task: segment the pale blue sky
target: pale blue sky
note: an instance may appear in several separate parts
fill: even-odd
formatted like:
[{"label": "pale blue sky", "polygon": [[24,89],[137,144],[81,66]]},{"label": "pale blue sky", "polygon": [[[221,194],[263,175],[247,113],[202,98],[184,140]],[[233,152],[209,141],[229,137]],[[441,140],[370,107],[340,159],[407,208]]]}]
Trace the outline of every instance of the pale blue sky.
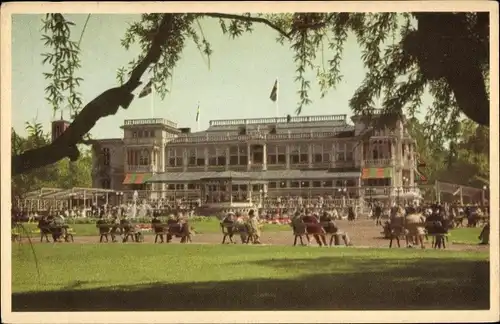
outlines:
[{"label": "pale blue sky", "polygon": [[[189,42],[174,72],[171,93],[162,101],[157,95],[154,101],[155,117],[162,117],[177,122],[180,127],[191,127],[196,130],[195,114],[198,100],[200,104],[202,129],[207,127],[210,119],[275,117],[275,105],[268,97],[276,77],[280,79],[279,108],[281,116],[295,112],[298,100],[293,54],[287,45],[276,44],[276,32],[263,25],[256,25],[253,34],[246,34],[234,40],[222,34],[216,19],[207,19],[202,22],[204,34],[211,44],[214,52],[211,58],[210,70],[193,43]],[[54,113],[45,99],[44,89],[48,84],[41,72],[49,72],[51,66],[43,66],[41,54],[46,51],[41,40],[42,15],[12,15],[12,96],[13,126],[17,132],[24,133],[24,123],[37,116],[47,129]],[[104,14],[94,14],[90,17],[81,46],[82,67],[76,74],[84,79],[80,89],[85,104],[106,89],[117,85],[116,72],[139,54],[137,47],[126,51],[120,44],[128,23],[138,20],[140,15]],[[365,76],[360,51],[355,39],[351,37],[345,45],[342,67],[343,81],[324,98],[320,99],[319,87],[313,80],[310,95],[313,103],[305,108],[302,115],[339,114],[351,114],[347,103]],[[151,118],[151,96],[141,99],[135,99],[128,110],[120,109],[116,115],[99,120],[91,134],[96,138],[122,137],[122,131],[119,127],[124,119]],[[86,14],[65,15],[75,23],[74,39],[78,40],[86,18]],[[332,56],[325,47],[325,59]]]}]

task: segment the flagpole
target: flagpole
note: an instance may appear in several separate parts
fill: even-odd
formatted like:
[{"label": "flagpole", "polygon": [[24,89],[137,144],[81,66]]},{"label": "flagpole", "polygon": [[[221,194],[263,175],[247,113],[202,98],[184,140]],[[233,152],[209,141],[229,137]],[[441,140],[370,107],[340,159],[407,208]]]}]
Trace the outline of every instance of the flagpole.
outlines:
[{"label": "flagpole", "polygon": [[151,118],[154,118],[154,105],[155,89],[153,83],[151,86]]},{"label": "flagpole", "polygon": [[279,118],[279,103],[278,105],[279,99],[279,85],[278,76],[276,79],[277,89],[275,105],[276,113],[276,118]]},{"label": "flagpole", "polygon": [[198,116],[197,121],[197,132],[201,131],[200,130],[200,116],[201,118],[200,114],[201,115],[200,107],[200,103],[198,100],[197,113]]}]

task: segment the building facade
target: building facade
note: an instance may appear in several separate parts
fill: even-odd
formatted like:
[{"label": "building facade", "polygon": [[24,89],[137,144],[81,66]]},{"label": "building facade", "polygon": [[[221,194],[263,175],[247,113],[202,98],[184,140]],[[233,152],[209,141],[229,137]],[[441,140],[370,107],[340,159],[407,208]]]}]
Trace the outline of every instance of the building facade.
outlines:
[{"label": "building facade", "polygon": [[349,122],[346,115],[326,115],[274,118],[212,120],[205,131],[193,132],[187,128],[179,128],[176,123],[163,119],[125,120],[123,127],[124,135],[122,139],[104,139],[94,146],[94,187],[117,190],[130,199],[130,192],[137,190],[143,198],[198,197],[202,194],[208,198],[217,190],[210,185],[201,183],[201,179],[210,178],[222,172],[234,172],[257,181],[249,188],[247,184],[232,185],[231,194],[236,199],[243,199],[251,191],[270,196],[308,196],[325,195],[354,198],[362,200],[418,197],[419,192],[415,181],[416,167],[415,142],[409,135],[402,120],[398,120],[390,129],[372,129],[358,116],[353,116]]}]

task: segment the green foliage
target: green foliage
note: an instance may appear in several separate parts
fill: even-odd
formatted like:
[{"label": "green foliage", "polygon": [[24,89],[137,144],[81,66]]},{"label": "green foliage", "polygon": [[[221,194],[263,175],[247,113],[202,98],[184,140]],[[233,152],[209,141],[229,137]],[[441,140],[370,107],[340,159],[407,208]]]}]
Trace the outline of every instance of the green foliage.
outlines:
[{"label": "green foliage", "polygon": [[[75,162],[70,162],[69,159],[63,159],[54,164],[31,170],[25,173],[13,176],[12,181],[12,190],[13,198],[20,197],[31,191],[46,187],[68,188],[77,187],[91,187],[92,183],[91,173],[92,163],[92,157],[89,150],[83,149],[80,158]],[[23,138],[12,129],[11,133],[12,155],[18,155],[28,150],[35,149],[50,144],[50,135],[44,132],[41,123],[32,122],[34,123],[26,123],[27,137]]]},{"label": "green foliage", "polygon": [[426,163],[426,175],[430,184],[436,180],[471,186],[480,188],[487,182],[483,180],[489,178],[489,137],[488,128],[480,126],[469,120],[463,120],[458,122],[457,133],[458,137],[451,143],[451,147],[447,148],[442,141],[443,140],[432,135],[428,129],[429,126],[427,121],[419,122],[415,117],[407,121],[408,130],[411,135],[417,142],[417,152],[422,161]]},{"label": "green foliage", "polygon": [[65,19],[63,15],[59,13],[47,14],[43,22],[43,31],[42,40],[45,46],[52,49],[51,52],[42,54],[43,58],[43,64],[50,64],[52,68],[51,72],[45,72],[44,77],[51,82],[45,89],[47,96],[45,99],[50,103],[54,112],[64,109],[69,108],[71,115],[71,119],[80,111],[82,104],[81,94],[77,90],[80,84],[83,79],[75,76],[75,72],[81,67],[79,56],[79,47],[77,42],[71,40],[71,29],[74,23]]},{"label": "green foliage", "polygon": [[[376,103],[381,103],[383,117],[376,120],[380,123],[390,124],[394,117],[403,114],[413,119],[423,108],[427,108],[424,125],[426,139],[422,148],[432,142],[437,151],[426,152],[431,158],[438,153],[438,164],[446,160],[449,170],[456,159],[483,164],[487,160],[477,152],[486,152],[480,144],[488,129],[483,126],[477,130],[476,139],[468,142],[474,154],[463,152],[463,145],[454,139],[461,133],[462,114],[482,125],[488,125],[489,96],[486,87],[489,83],[489,13],[298,13],[268,14],[182,13],[171,14],[147,13],[127,28],[121,44],[127,50],[134,44],[139,44],[140,51],[127,67],[120,68],[116,74],[120,84],[145,57],[158,56],[148,68],[156,91],[163,99],[169,90],[168,83],[188,41],[192,40],[202,55],[207,57],[209,69],[212,49],[202,30],[200,19],[218,19],[222,33],[234,38],[253,31],[253,24],[265,24],[277,32],[277,40],[292,51],[295,63],[298,101],[297,114],[314,101],[309,96],[312,71],[323,96],[342,81],[341,65],[344,46],[349,37],[355,38],[362,53],[362,59],[366,72],[365,77],[348,104],[355,114],[371,117]],[[48,14],[44,22],[44,44],[53,51],[44,55],[44,63],[52,63],[52,72],[44,75],[53,82],[45,89],[54,110],[62,109],[64,90],[69,93],[68,102],[73,112],[79,111],[81,104],[76,89],[81,79],[74,77],[75,70],[79,68],[78,45],[69,39],[72,22],[66,20],[62,14]],[[427,91],[434,99],[430,107],[422,107],[422,97]],[[442,157],[441,146],[452,141],[446,157]],[[155,38],[160,47],[153,50],[152,42]]]},{"label": "green foliage", "polygon": [[[178,14],[177,19],[183,22],[184,30],[176,32],[180,35],[175,47],[168,46],[168,51],[164,49],[162,60],[152,67],[156,89],[163,97],[168,91],[166,80],[169,78],[183,48],[186,36],[192,39],[200,50],[208,56],[212,53],[207,40],[190,26],[194,21],[199,26],[198,19],[204,16],[208,18],[218,18],[222,32],[234,38],[252,30],[252,23],[265,23],[278,31],[277,40],[284,45],[288,43],[294,55],[298,99],[297,113],[300,114],[305,106],[312,103],[309,93],[312,81],[308,78],[309,71],[314,71],[323,97],[330,89],[334,89],[342,79],[340,67],[344,45],[348,37],[355,37],[362,53],[362,59],[367,72],[364,80],[350,100],[350,106],[355,114],[370,115],[376,101],[382,102],[384,114],[405,112],[411,119],[422,110],[422,95],[428,90],[435,100],[427,110],[426,119],[426,126],[437,142],[445,142],[458,134],[457,128],[461,118],[461,110],[455,99],[453,90],[445,76],[430,78],[427,70],[423,69],[414,48],[408,48],[409,38],[416,36],[418,15],[407,13],[297,13],[275,14],[250,14],[234,15],[210,13],[212,14],[197,14],[194,20],[192,14]],[[144,57],[151,39],[148,35],[149,31],[158,27],[162,15],[143,15],[141,21],[133,25],[127,30],[122,44],[127,50],[135,40],[141,45],[142,50],[137,59]],[[460,36],[473,44],[481,47],[486,36],[481,27],[484,19],[479,21],[479,15],[468,13],[465,20],[460,20],[467,34]],[[484,76],[488,77],[488,60],[478,52],[478,56]],[[459,20],[461,15],[448,14],[445,18]],[[120,78],[125,73],[123,69],[118,72]],[[201,47],[199,39],[203,39],[204,50]],[[441,35],[436,32],[434,36],[439,40]],[[137,61],[133,61],[129,65],[134,66]],[[449,37],[445,41],[455,41]],[[433,60],[433,68],[437,69]]]}]

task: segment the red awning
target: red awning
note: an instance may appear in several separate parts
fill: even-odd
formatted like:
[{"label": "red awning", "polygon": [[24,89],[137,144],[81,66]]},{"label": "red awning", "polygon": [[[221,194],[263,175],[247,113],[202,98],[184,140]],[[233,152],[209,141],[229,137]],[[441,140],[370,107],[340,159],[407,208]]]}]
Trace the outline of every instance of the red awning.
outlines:
[{"label": "red awning", "polygon": [[146,182],[150,177],[151,179],[151,174],[149,173],[131,173],[126,175],[124,180],[123,183],[124,184],[142,184]]}]

